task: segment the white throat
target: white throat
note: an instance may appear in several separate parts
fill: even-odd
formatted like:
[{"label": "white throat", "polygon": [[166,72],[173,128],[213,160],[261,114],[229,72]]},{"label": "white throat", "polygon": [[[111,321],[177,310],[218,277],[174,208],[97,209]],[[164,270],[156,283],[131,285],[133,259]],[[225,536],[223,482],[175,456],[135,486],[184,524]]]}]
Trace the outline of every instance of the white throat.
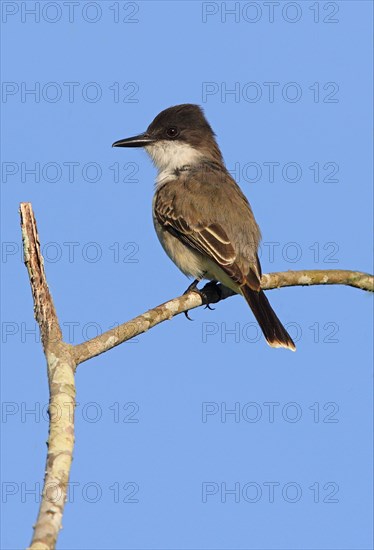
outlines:
[{"label": "white throat", "polygon": [[177,169],[187,165],[192,166],[199,163],[203,156],[197,149],[185,143],[178,141],[170,141],[164,140],[145,147],[148,154],[149,154],[158,170],[158,176],[156,180],[156,187],[164,183],[169,179],[175,178],[174,171]]}]

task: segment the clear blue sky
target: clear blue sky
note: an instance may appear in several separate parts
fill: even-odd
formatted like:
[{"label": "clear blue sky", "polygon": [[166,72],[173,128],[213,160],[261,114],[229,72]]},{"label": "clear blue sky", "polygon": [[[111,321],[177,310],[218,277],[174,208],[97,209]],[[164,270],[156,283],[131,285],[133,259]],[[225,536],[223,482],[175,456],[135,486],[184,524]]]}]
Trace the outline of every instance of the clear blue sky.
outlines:
[{"label": "clear blue sky", "polygon": [[[20,201],[31,201],[36,214],[48,280],[67,342],[78,343],[182,293],[189,283],[165,255],[152,228],[151,207],[155,170],[143,150],[110,148],[113,141],[143,131],[157,113],[168,106],[186,102],[201,104],[215,132],[227,165],[249,199],[263,234],[261,257],[264,272],[297,269],[351,269],[372,272],[372,52],[372,2],[360,2],[144,2],[8,2],[2,2],[3,82],[2,111],[2,402],[2,549],[19,549],[28,544],[37,512],[46,452],[48,398],[45,360],[38,340],[27,273],[22,263],[18,207]],[[76,443],[69,496],[58,549],[231,549],[368,549],[372,547],[372,296],[344,286],[282,289],[267,293],[271,303],[297,342],[297,353],[271,349],[258,334],[251,312],[239,296],[218,304],[214,311],[201,309],[191,312],[193,323],[181,316],[79,367],[77,377]]]}]

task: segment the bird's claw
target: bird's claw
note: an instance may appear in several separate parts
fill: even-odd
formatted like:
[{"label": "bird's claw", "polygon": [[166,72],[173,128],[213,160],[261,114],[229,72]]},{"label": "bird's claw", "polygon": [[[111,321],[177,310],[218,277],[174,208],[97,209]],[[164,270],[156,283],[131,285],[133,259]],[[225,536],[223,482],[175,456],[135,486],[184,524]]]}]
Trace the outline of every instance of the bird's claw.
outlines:
[{"label": "bird's claw", "polygon": [[189,310],[188,310],[184,312],[185,317],[190,321],[194,321],[193,320],[189,315]]},{"label": "bird's claw", "polygon": [[[195,292],[199,294],[202,298],[203,301],[204,299],[203,295],[201,292],[197,287],[198,282],[199,284],[199,279],[195,279],[188,287],[184,293],[183,292],[184,295],[190,292]],[[193,320],[189,315],[189,310],[188,310],[184,312],[185,316],[188,320],[193,321]]]},{"label": "bird's claw", "polygon": [[197,284],[199,283],[199,279],[195,279],[188,287],[184,292],[183,295],[184,295],[191,291],[194,291],[199,293],[199,289],[197,289]]}]

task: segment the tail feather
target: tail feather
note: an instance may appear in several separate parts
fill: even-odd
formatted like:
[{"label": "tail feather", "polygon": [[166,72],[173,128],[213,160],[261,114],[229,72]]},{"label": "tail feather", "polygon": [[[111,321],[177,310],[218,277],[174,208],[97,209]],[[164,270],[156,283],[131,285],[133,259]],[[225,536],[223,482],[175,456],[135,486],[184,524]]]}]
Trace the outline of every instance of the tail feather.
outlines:
[{"label": "tail feather", "polygon": [[241,288],[242,293],[250,307],[264,335],[266,340],[271,347],[283,347],[295,351],[296,347],[292,339],[274,312],[265,294],[262,290],[258,291],[252,290],[248,285],[243,285]]}]

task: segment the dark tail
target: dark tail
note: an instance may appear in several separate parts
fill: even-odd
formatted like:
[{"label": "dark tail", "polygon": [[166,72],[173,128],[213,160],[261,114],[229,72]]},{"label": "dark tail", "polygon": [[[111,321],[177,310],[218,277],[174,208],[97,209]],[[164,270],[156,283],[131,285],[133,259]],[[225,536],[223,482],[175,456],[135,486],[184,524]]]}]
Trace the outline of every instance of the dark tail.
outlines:
[{"label": "dark tail", "polygon": [[241,290],[253,313],[264,335],[266,340],[271,347],[283,347],[295,351],[296,347],[291,337],[285,329],[273,310],[265,294],[262,290],[258,291],[252,290],[249,286],[241,285]]}]

